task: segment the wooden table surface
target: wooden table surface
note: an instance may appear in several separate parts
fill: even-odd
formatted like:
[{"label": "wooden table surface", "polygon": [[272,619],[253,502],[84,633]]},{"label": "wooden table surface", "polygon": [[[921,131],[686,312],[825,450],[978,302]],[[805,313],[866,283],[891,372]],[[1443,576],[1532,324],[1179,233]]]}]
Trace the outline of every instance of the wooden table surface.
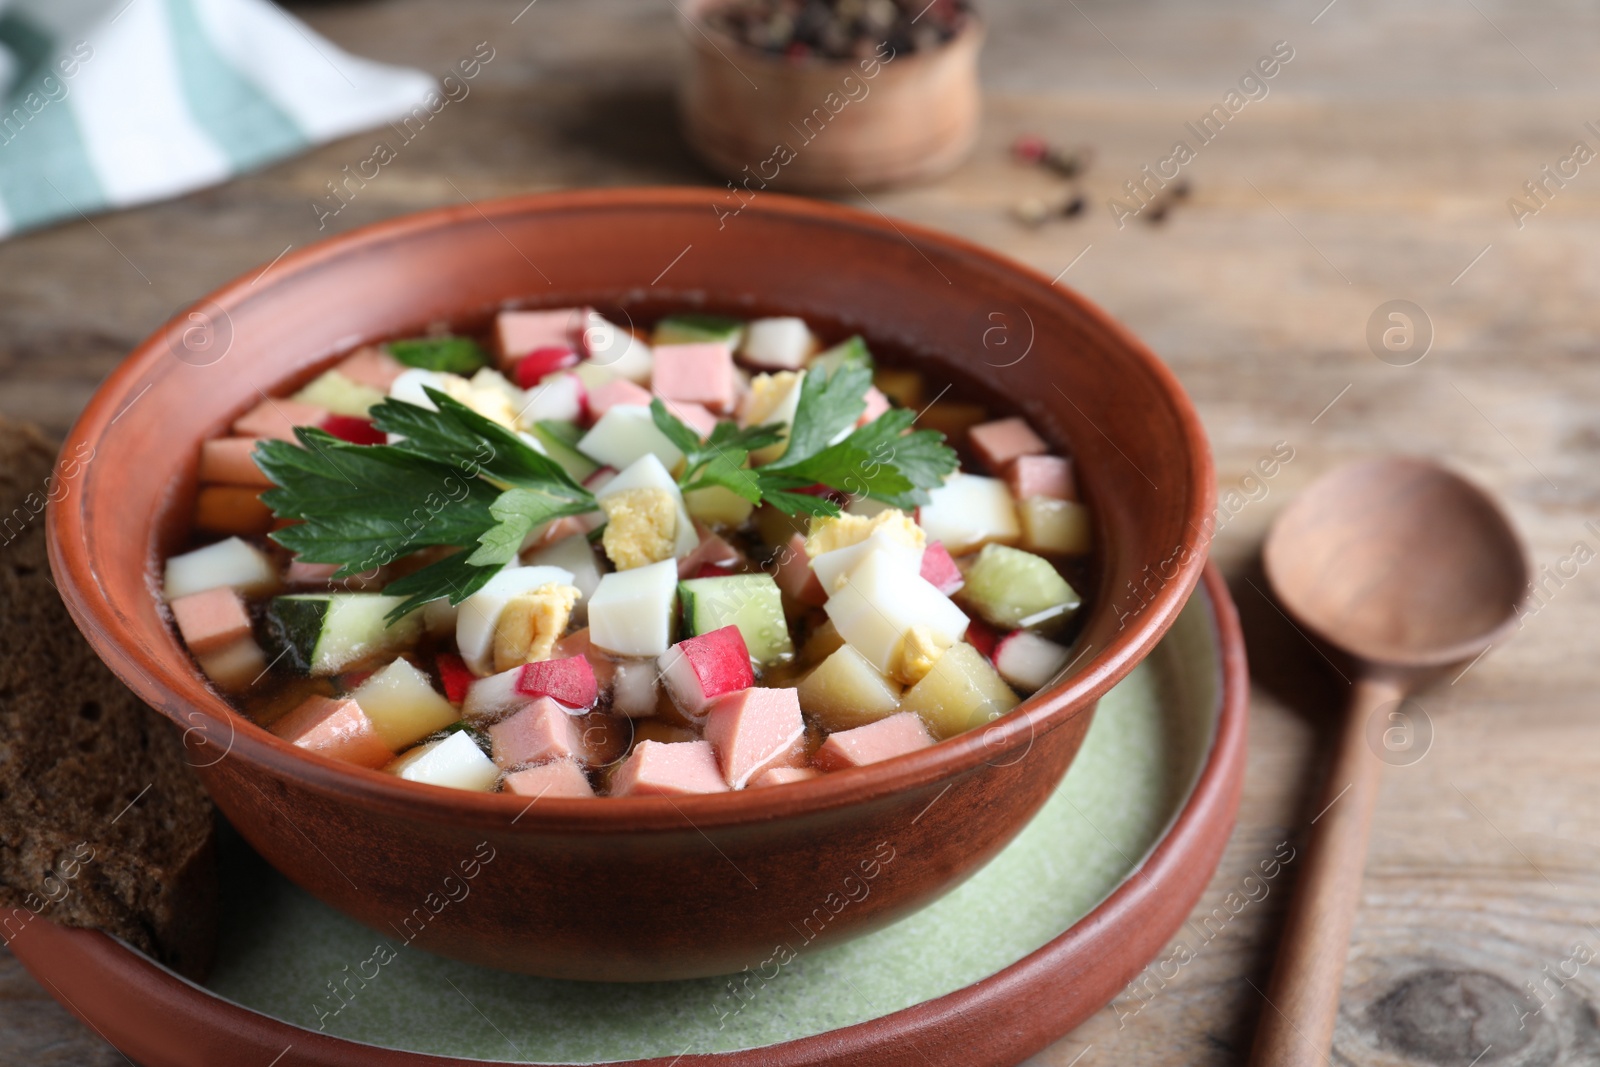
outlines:
[{"label": "wooden table surface", "polygon": [[[1506,202],[1581,141],[1600,149],[1600,69],[1592,60],[1598,9],[1568,0],[1530,8],[1510,0],[1125,0],[989,0],[985,132],[973,160],[936,185],[872,195],[876,208],[1001,248],[1084,292],[1138,332],[1179,373],[1211,432],[1222,488],[1238,507],[1214,545],[1248,625],[1255,676],[1248,771],[1238,829],[1196,914],[1228,917],[1188,963],[1148,978],[1034,1061],[1038,1064],[1230,1064],[1245,1058],[1295,867],[1264,886],[1245,877],[1310,821],[1329,716],[1343,685],[1262,597],[1254,553],[1273,513],[1319,473],[1351,458],[1395,450],[1443,458],[1501,496],[1549,577],[1523,629],[1458,679],[1421,697],[1433,730],[1427,755],[1386,775],[1335,1043],[1338,1063],[1535,1065],[1600,1063],[1600,800],[1593,786],[1600,745],[1593,630],[1600,626],[1600,594],[1589,562],[1600,541],[1600,371],[1591,337],[1600,267],[1600,168],[1580,169],[1519,227]],[[670,96],[677,52],[673,8],[656,0],[541,0],[510,25],[523,2],[374,0],[297,6],[298,14],[352,52],[441,71],[487,40],[496,52],[467,99],[442,116],[331,222],[330,231],[461,199],[571,186],[707,182],[675,135]],[[102,375],[149,330],[200,293],[319,235],[310,201],[371,146],[360,135],[211,191],[0,243],[0,411],[63,432]],[[1279,40],[1295,56],[1185,169],[1194,192],[1161,223],[1116,224],[1106,202],[1145,163],[1154,163]],[[0,1063],[113,1064],[123,1061],[0,955]],[[1084,216],[1030,232],[1007,218],[1009,204],[1052,183],[1007,161],[1005,145],[1024,130],[1095,149]],[[1379,361],[1366,340],[1370,316],[1396,298],[1415,302],[1432,322],[1432,349],[1409,367]],[[1247,481],[1251,466],[1278,446],[1294,456],[1270,482]]]}]

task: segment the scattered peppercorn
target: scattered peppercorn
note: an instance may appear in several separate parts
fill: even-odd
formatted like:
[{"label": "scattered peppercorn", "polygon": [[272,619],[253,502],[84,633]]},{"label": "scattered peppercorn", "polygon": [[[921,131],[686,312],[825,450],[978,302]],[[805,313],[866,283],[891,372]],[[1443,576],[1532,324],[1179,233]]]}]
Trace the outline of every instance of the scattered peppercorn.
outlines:
[{"label": "scattered peppercorn", "polygon": [[864,59],[879,53],[885,44],[896,55],[934,50],[954,37],[970,21],[970,0],[833,0],[728,0],[711,8],[704,16],[705,25],[757,50],[798,60],[813,56],[827,60]]}]

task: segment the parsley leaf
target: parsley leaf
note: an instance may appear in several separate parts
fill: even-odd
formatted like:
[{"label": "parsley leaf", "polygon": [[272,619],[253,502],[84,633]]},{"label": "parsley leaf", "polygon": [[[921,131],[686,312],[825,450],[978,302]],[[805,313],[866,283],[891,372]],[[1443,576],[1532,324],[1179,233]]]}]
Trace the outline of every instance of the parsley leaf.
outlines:
[{"label": "parsley leaf", "polygon": [[845,364],[828,374],[814,370],[806,373],[800,385],[801,392],[794,418],[787,434],[788,446],[783,455],[767,467],[779,470],[791,469],[825,449],[838,436],[854,424],[866,409],[865,395],[872,382],[872,371],[864,366]]},{"label": "parsley leaf", "polygon": [[685,492],[710,486],[720,486],[737,494],[753,504],[761,501],[762,494],[757,475],[745,467],[750,451],[781,441],[783,428],[775,424],[742,428],[730,420],[719,421],[708,438],[703,441],[695,431],[679,419],[657,397],[650,405],[655,426],[685,455],[683,472],[679,479],[680,488]]},{"label": "parsley leaf", "polygon": [[384,594],[407,598],[385,617],[391,625],[420,606],[447,596],[452,604],[457,604],[482,588],[501,568],[497,566],[471,566],[466,550],[449,555],[385,586]]},{"label": "parsley leaf", "polygon": [[489,509],[496,523],[478,537],[478,547],[466,562],[479,566],[502,567],[516,557],[528,535],[539,526],[554,519],[581,514],[596,509],[593,502],[575,501],[540,489],[519,487],[502,492]]},{"label": "parsley leaf", "polygon": [[482,347],[469,338],[453,336],[421,338],[389,342],[385,347],[389,354],[399,362],[410,367],[465,375],[469,375],[489,364],[489,357]]},{"label": "parsley leaf", "polygon": [[404,437],[392,446],[453,466],[474,477],[481,474],[503,485],[535,488],[548,487],[572,499],[592,501],[592,496],[574,481],[562,466],[534,448],[517,434],[436,389],[425,387],[426,396],[438,407],[435,411],[391,398],[371,408],[375,428]]}]

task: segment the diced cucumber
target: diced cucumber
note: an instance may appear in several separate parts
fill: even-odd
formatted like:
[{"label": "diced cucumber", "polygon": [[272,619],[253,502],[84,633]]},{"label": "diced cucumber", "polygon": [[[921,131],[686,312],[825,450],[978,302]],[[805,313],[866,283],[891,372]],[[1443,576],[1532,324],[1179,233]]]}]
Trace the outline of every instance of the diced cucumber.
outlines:
[{"label": "diced cucumber", "polygon": [[488,365],[491,359],[477,342],[469,338],[453,336],[419,338],[390,342],[385,346],[390,355],[402,364],[412,367],[467,376]]},{"label": "diced cucumber", "polygon": [[583,436],[583,432],[575,423],[552,420],[541,420],[534,425],[532,433],[544,446],[548,455],[565,469],[574,480],[581,483],[599,469],[599,465],[577,449],[577,441]]},{"label": "diced cucumber", "polygon": [[656,346],[678,344],[724,341],[732,347],[737,347],[744,329],[744,321],[730,317],[705,314],[682,314],[668,316],[657,323],[652,334],[652,344]]},{"label": "diced cucumber", "polygon": [[356,382],[335,370],[330,370],[312,381],[291,397],[296,402],[322,408],[333,414],[357,417],[366,417],[370,408],[384,399],[384,394],[369,386]]},{"label": "diced cucumber", "polygon": [[273,656],[283,655],[286,661],[301,672],[316,675],[331,675],[356,665],[399,652],[415,642],[422,630],[422,612],[414,611],[390,626],[384,617],[402,602],[400,598],[371,593],[314,593],[274,597],[266,613],[266,629]]},{"label": "diced cucumber", "polygon": [[730,625],[738,626],[753,660],[761,666],[770,666],[791,660],[794,650],[783,607],[779,588],[771,574],[755,573],[685,580],[679,583],[679,594],[687,627],[692,634],[699,635]]},{"label": "diced cucumber", "polygon": [[820,369],[830,376],[837,370],[846,366],[861,366],[870,370],[874,368],[874,361],[862,337],[857,335],[819,354],[812,359],[810,366],[815,369]]},{"label": "diced cucumber", "polygon": [[992,543],[985,546],[966,573],[966,582],[961,595],[987,622],[1008,629],[1022,627],[1048,629],[1069,617],[1081,605],[1081,598],[1049,561],[1037,555],[1007,546]]}]

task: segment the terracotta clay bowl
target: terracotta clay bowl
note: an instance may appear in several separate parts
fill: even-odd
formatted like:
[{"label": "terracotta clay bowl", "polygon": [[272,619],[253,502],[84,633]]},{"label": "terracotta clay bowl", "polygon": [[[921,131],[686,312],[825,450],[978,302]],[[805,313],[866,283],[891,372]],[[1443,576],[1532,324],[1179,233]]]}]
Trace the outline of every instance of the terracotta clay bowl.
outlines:
[{"label": "terracotta clay bowl", "polygon": [[[731,220],[714,212],[714,190],[626,189],[529,196],[410,215],[318,243],[221,288],[150,337],[101,385],[63,447],[95,450],[80,479],[49,511],[50,560],[65,602],[97,652],[139,695],[184,728],[192,759],[221,809],[259,853],[311,893],[381,932],[472,963],[567,979],[654,980],[733,972],[758,965],[801,924],[829,942],[877,929],[947,891],[1001,850],[1051,793],[1077,752],[1098,698],[1152,650],[1200,579],[1214,491],[1210,454],[1197,418],[1170,371],[1104,313],[1036,273],[961,240],[832,205],[764,195]],[[550,306],[593,304],[642,319],[684,305],[748,314],[791,313],[867,337],[876,350],[914,360],[930,377],[949,376],[1021,414],[1072,454],[1097,524],[1099,574],[1068,677],[986,727],[891,761],[790,786],[699,797],[527,801],[418,785],[302,752],[253,724],[212,691],[162,616],[156,593],[161,558],[186,543],[199,444],[268,394],[304,380],[352,345],[487,316],[508,303]],[[832,906],[888,848],[896,857],[848,909]],[[470,896],[459,900],[463,870],[473,869]]]}]

